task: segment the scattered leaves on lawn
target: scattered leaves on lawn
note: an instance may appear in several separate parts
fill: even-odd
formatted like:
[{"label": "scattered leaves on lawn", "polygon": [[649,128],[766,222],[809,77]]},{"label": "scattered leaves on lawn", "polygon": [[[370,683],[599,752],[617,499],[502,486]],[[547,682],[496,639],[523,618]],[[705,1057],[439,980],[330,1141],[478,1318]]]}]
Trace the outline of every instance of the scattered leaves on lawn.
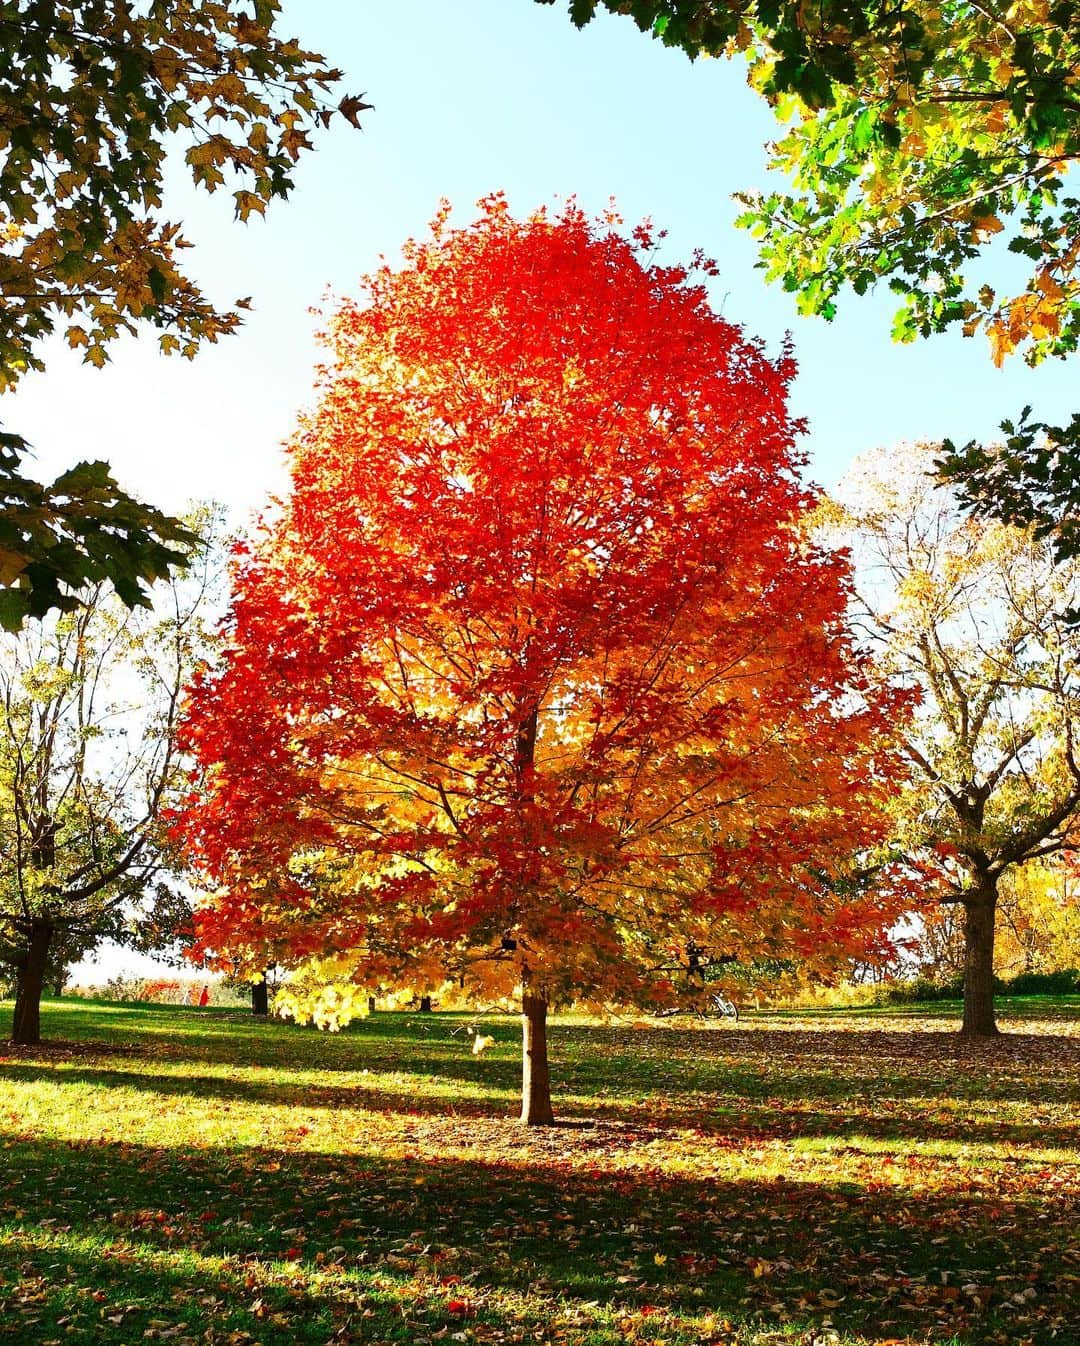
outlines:
[{"label": "scattered leaves on lawn", "polygon": [[3,1051],[0,1079],[0,1341],[135,1346],[142,1341],[219,1346],[347,1346],[351,1343],[546,1343],[581,1346],[666,1342],[666,1346],[937,1346],[1062,1346],[1075,1338],[1075,1305],[1080,1297],[1080,1170],[1076,1145],[1080,1091],[1080,1015],[1024,1021],[999,1043],[963,1045],[938,1017],[760,1015],[736,1029],[630,1028],[563,1021],[552,1029],[560,1126],[528,1130],[515,1121],[516,1064],[509,1053],[472,1058],[450,1034],[453,1016],[377,1015],[337,1038],[221,1014],[63,1002],[46,1007],[58,1044]]}]

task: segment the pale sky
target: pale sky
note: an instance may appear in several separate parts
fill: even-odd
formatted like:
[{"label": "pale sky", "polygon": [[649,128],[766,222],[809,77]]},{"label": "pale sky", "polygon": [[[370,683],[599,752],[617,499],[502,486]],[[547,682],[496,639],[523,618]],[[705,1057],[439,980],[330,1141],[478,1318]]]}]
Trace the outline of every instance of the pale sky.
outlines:
[{"label": "pale sky", "polygon": [[272,205],[266,220],[235,224],[227,194],[196,193],[179,176],[167,203],[195,244],[190,265],[220,304],[251,294],[256,310],[241,333],[204,352],[194,364],[158,356],[152,335],[116,346],[108,369],[96,372],[58,344],[48,350],[48,371],[27,378],[0,416],[35,445],[41,476],[83,457],[107,457],[130,489],[165,507],[178,508],[191,496],[220,498],[244,514],[284,485],[279,448],[311,386],[316,351],[310,309],[329,291],[346,295],[383,254],[394,259],[404,238],[422,231],[444,195],[466,222],[478,197],[502,187],[519,213],[572,193],[589,209],[601,209],[613,195],[629,223],[647,215],[669,230],[668,255],[675,261],[699,245],[719,260],[722,274],[712,287],[716,305],[774,350],[791,329],[801,370],[794,396],[795,411],[809,417],[813,475],[829,485],[861,449],[902,439],[991,436],[998,421],[1031,400],[1048,419],[1075,409],[1076,375],[1071,362],[994,370],[982,338],[944,337],[902,348],[889,341],[891,295],[848,300],[834,324],[797,317],[791,297],[763,283],[749,235],[733,228],[733,191],[764,183],[762,144],[775,130],[768,108],[746,88],[740,64],[689,60],[637,31],[631,20],[604,15],[579,34],[568,21],[566,0],[551,6],[516,0],[308,0],[286,6],[283,27],[346,71],[345,89],[365,91],[376,110],[365,114],[362,134],[339,125],[298,165],[295,197]]},{"label": "pale sky", "polygon": [[297,168],[295,196],[245,225],[233,223],[229,196],[197,193],[178,176],[166,203],[196,247],[186,255],[191,269],[221,305],[251,294],[255,309],[240,334],[204,351],[193,364],[158,355],[153,335],[117,344],[105,371],[93,370],[57,343],[47,348],[47,373],[29,376],[0,409],[0,420],[35,445],[38,475],[52,474],[81,458],[107,457],[125,487],[162,507],[179,510],[190,497],[222,499],[240,522],[286,485],[279,448],[309,392],[316,355],[311,310],[329,293],[347,294],[383,254],[394,260],[404,238],[423,231],[444,196],[467,222],[479,196],[504,188],[516,213],[574,193],[586,208],[599,211],[613,196],[630,225],[646,215],[670,232],[665,256],[679,261],[699,246],[718,259],[722,275],[711,284],[715,305],[775,351],[790,329],[800,369],[793,409],[808,418],[812,476],[829,486],[861,450],[904,439],[991,438],[998,421],[1031,401],[1044,419],[1066,418],[1077,405],[1075,362],[993,369],[983,338],[944,337],[902,348],[889,341],[891,296],[849,297],[834,324],[797,317],[791,297],[763,283],[750,236],[733,228],[736,189],[765,185],[763,149],[775,124],[734,63],[689,60],[638,32],[630,20],[604,15],[579,34],[568,21],[567,0],[546,7],[525,0],[308,0],[286,5],[283,27],[346,71],[345,89],[368,94],[363,133],[338,125]]}]

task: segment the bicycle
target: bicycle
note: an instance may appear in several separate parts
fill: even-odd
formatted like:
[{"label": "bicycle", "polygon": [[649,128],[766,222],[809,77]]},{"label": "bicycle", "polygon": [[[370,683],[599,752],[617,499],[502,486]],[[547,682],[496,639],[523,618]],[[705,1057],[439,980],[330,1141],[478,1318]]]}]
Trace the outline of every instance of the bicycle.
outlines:
[{"label": "bicycle", "polygon": [[705,1007],[702,1012],[705,1017],[709,1017],[714,1014],[726,1018],[730,1018],[738,1023],[739,1015],[737,1006],[728,998],[720,992],[714,992],[707,997]]},{"label": "bicycle", "polygon": [[737,1006],[728,998],[718,991],[708,995],[700,1006],[672,1007],[654,1012],[656,1018],[670,1018],[685,1014],[693,1014],[701,1018],[718,1017],[729,1018],[738,1023],[739,1013]]}]

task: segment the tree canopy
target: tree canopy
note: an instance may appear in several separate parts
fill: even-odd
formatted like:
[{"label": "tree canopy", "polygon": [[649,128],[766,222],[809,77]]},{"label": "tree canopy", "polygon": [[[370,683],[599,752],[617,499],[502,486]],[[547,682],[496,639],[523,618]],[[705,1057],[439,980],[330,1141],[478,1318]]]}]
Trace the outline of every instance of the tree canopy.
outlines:
[{"label": "tree canopy", "polygon": [[[1064,175],[1080,154],[1080,35],[1075,4],[1033,0],[989,4],[831,0],[811,6],[751,0],[728,4],[675,0],[603,0],[605,9],[632,16],[639,26],[693,56],[747,54],[750,80],[791,129],[771,150],[771,167],[791,175],[796,190],[751,199],[743,221],[762,239],[762,260],[770,275],[796,294],[802,311],[832,316],[839,292],[848,284],[860,292],[884,277],[903,298],[894,331],[904,340],[960,323],[968,333],[984,328],[996,360],[1023,346],[1032,361],[1076,350],[1080,334],[1080,203],[1065,190]],[[969,276],[970,266],[998,234],[1029,267],[1025,285],[1010,295]],[[571,0],[572,18],[582,25],[600,8],[599,0]]]},{"label": "tree canopy", "polygon": [[950,483],[966,508],[979,518],[1000,519],[1022,528],[1031,528],[1038,539],[1049,539],[1058,558],[1064,562],[1080,557],[1080,412],[1073,413],[1067,425],[1054,426],[1035,418],[1029,405],[1016,420],[1003,421],[1001,441],[988,445],[972,440],[961,446],[946,440],[935,466],[941,478]]},{"label": "tree canopy", "polygon": [[[401,270],[381,269],[328,323],[329,359],[316,408],[292,443],[293,489],[280,517],[238,565],[226,657],[193,691],[186,738],[200,770],[179,826],[213,893],[197,917],[203,945],[248,971],[314,964],[314,976],[287,993],[293,1013],[335,1025],[362,1011],[371,992],[452,988],[482,1004],[520,995],[528,1018],[556,1003],[671,1005],[696,987],[693,973],[726,954],[787,954],[819,969],[885,945],[894,907],[879,893],[846,895],[827,879],[880,833],[881,799],[896,768],[883,742],[895,701],[872,691],[843,629],[848,564],[812,545],[801,525],[815,497],[801,484],[785,392],[795,368],[785,353],[776,362],[713,311],[690,270],[649,261],[656,239],[646,226],[624,239],[611,216],[592,223],[576,207],[515,221],[495,196],[472,227],[454,231],[440,213],[429,241],[409,244]],[[550,1119],[550,1100],[535,1110],[526,1089],[526,1119]]]},{"label": "tree canopy", "polygon": [[0,434],[0,628],[16,632],[27,617],[40,618],[51,610],[70,611],[81,605],[94,587],[107,579],[128,606],[148,606],[147,583],[165,577],[187,562],[194,537],[181,522],[133,498],[119,487],[105,462],[83,462],[61,473],[51,484],[43,484],[19,471],[24,444],[20,437]]},{"label": "tree canopy", "polygon": [[106,938],[147,946],[168,943],[187,907],[174,885],[162,881],[171,864],[161,818],[163,804],[183,782],[173,734],[182,692],[210,636],[202,619],[213,577],[213,560],[203,551],[198,564],[161,591],[154,611],[129,610],[104,583],[89,589],[76,612],[51,616],[17,634],[0,636],[0,960],[17,967],[18,987],[13,1036],[17,1042],[36,1042],[42,977],[59,949],[65,958],[84,953]]},{"label": "tree canopy", "polygon": [[[0,392],[12,388],[28,369],[42,369],[41,341],[56,330],[94,366],[106,363],[109,344],[122,333],[153,328],[162,351],[192,357],[201,346],[237,329],[246,299],[223,309],[206,297],[181,264],[187,242],[164,208],[166,156],[179,148],[194,181],[209,191],[229,187],[240,220],[292,190],[291,167],[335,114],[355,122],[365,106],[357,96],[328,100],[341,76],[322,57],[276,31],[281,9],[275,0],[168,0],[136,8],[122,0],[2,0],[0,15]],[[9,432],[0,446],[0,622],[9,628],[52,607],[70,607],[79,589],[107,575],[127,602],[145,601],[144,585],[176,565],[193,540],[180,526],[122,492],[103,463],[82,464],[44,488],[19,470],[26,443]]]},{"label": "tree canopy", "polygon": [[[958,327],[968,336],[985,333],[995,363],[1020,350],[1030,363],[1075,353],[1080,342],[1080,202],[1069,174],[1080,156],[1080,12],[1073,0],[891,4],[881,0],[826,0],[813,6],[745,0],[722,4],[689,0],[603,0],[603,8],[633,17],[639,26],[693,56],[747,54],[750,83],[768,98],[787,131],[770,149],[770,166],[788,176],[789,188],[745,196],[741,223],[758,237],[765,273],[795,295],[801,311],[831,318],[846,288],[862,293],[882,280],[900,297],[893,335],[904,341]],[[1004,450],[974,444],[942,446],[946,472],[975,510],[1023,525],[1033,521],[1056,540],[1061,555],[1077,555],[1076,521],[1080,494],[1080,419],[1062,428],[1016,417],[1004,426]],[[598,0],[571,0],[574,22],[585,23],[602,7]]]},{"label": "tree canopy", "polygon": [[1027,864],[1075,845],[1080,776],[1076,745],[1080,731],[1079,632],[1068,625],[1064,615],[1080,603],[1080,572],[1075,564],[1056,566],[1049,548],[1023,529],[965,518],[953,497],[927,474],[936,450],[928,446],[910,446],[860,458],[837,491],[844,507],[835,515],[842,535],[850,538],[858,567],[858,614],[881,675],[919,687],[924,700],[900,739],[913,768],[912,782],[895,797],[896,831],[893,838],[939,901],[963,908],[965,932],[965,1032],[976,1036],[994,1032],[992,981],[998,888]]},{"label": "tree canopy", "polygon": [[[231,179],[236,216],[242,220],[292,190],[292,166],[335,112],[325,97],[341,77],[323,58],[275,32],[281,6],[274,0],[257,0],[253,7],[233,0],[169,0],[136,10],[122,0],[9,0],[0,7],[0,44],[6,76],[0,89],[0,278],[4,302],[0,320],[0,388],[13,384],[25,369],[42,367],[37,343],[56,328],[94,365],[105,363],[109,341],[144,324],[159,330],[161,350],[193,356],[201,343],[236,329],[240,313],[216,308],[180,266],[179,253],[186,245],[178,226],[163,213],[165,155],[178,143],[194,182],[212,192]],[[356,97],[345,97],[336,109],[354,122],[363,106]]]}]

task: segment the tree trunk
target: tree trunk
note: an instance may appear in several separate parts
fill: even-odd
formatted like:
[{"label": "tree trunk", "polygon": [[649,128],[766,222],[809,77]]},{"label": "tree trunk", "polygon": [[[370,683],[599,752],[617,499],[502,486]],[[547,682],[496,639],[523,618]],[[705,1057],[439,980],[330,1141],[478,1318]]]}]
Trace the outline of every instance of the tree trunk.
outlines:
[{"label": "tree trunk", "polygon": [[964,902],[965,919],[964,926],[965,953],[963,1018],[961,1032],[964,1037],[991,1037],[999,1034],[994,1018],[993,987],[994,928],[997,892],[995,880],[983,879],[981,883],[969,893]]},{"label": "tree trunk", "polygon": [[33,920],[28,938],[25,962],[18,969],[17,988],[12,1031],[12,1042],[21,1045],[37,1045],[40,1041],[40,1006],[44,983],[48,952],[53,930],[51,921]]},{"label": "tree trunk", "polygon": [[522,999],[523,1055],[521,1121],[528,1125],[554,1125],[554,1120],[550,1090],[550,1077],[547,1048],[546,1021],[548,1005],[546,999],[525,993]]},{"label": "tree trunk", "polygon": [[420,1012],[427,1013],[432,1013],[432,1003],[430,995],[425,995],[420,998]]},{"label": "tree trunk", "polygon": [[253,1014],[261,1016],[267,1016],[269,1012],[268,985],[265,975],[262,980],[251,984]]}]

